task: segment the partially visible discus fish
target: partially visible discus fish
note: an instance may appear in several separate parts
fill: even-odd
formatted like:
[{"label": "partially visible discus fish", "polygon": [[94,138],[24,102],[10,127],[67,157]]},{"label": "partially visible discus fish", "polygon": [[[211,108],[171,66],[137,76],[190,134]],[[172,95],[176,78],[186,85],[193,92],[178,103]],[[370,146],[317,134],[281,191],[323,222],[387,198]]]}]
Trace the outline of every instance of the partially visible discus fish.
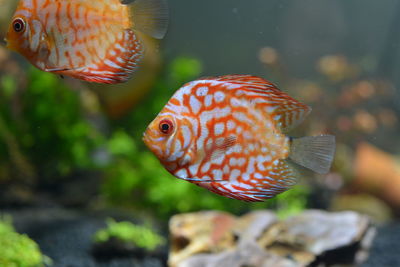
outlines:
[{"label": "partially visible discus fish", "polygon": [[28,59],[32,64],[41,70],[92,82],[105,83],[118,83],[127,81],[138,66],[145,49],[143,42],[138,38],[138,31],[158,39],[163,38],[167,30],[168,14],[166,0],[43,0],[20,0],[7,34],[6,39],[9,48],[18,52]]},{"label": "partially visible discus fish", "polygon": [[178,178],[191,182],[223,196],[244,201],[263,201],[287,190],[296,183],[298,176],[295,166],[291,161],[323,175],[329,171],[334,156],[335,146],[335,137],[330,135],[299,138],[291,138],[284,134],[300,123],[310,112],[311,108],[288,96],[271,83],[259,77],[240,75],[232,75],[197,80],[187,84],[178,90],[155,119],[148,127],[144,134],[144,142],[170,173]]}]

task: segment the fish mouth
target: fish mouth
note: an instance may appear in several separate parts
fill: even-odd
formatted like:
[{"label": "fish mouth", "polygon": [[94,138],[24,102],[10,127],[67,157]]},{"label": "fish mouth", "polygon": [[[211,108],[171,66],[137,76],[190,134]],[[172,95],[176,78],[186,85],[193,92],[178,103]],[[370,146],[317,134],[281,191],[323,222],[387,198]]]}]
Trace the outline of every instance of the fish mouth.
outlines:
[{"label": "fish mouth", "polygon": [[5,43],[6,48],[10,49],[10,44],[7,39],[8,38],[4,38],[3,41],[4,45]]},{"label": "fish mouth", "polygon": [[147,131],[143,134],[142,140],[146,146],[157,158],[161,160],[165,158],[165,157],[164,153],[162,149],[155,141],[152,137],[152,136],[147,133]]},{"label": "fish mouth", "polygon": [[14,41],[13,43],[11,39],[11,41],[6,37],[4,38],[2,43],[4,43],[6,48],[13,51],[18,52],[14,43]]},{"label": "fish mouth", "polygon": [[144,144],[148,147],[149,147],[148,142],[149,142],[148,135],[147,137],[146,133],[147,132],[143,133],[142,140]]},{"label": "fish mouth", "polygon": [[144,132],[142,137],[142,141],[146,144],[147,147],[151,148],[151,142],[152,144],[155,138],[157,132],[152,129],[153,128],[148,127]]},{"label": "fish mouth", "polygon": [[148,134],[147,131],[143,133],[142,140],[144,144],[145,144],[148,149],[154,153],[152,146],[152,140]]}]

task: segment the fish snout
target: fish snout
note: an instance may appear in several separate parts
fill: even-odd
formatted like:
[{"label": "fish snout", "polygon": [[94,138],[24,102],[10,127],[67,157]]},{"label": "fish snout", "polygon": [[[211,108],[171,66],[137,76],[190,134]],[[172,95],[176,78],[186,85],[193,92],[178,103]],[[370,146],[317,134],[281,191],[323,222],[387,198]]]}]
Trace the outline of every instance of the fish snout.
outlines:
[{"label": "fish snout", "polygon": [[146,146],[150,148],[150,139],[148,133],[148,129],[143,133],[142,140]]},{"label": "fish snout", "polygon": [[155,135],[154,131],[150,128],[147,128],[145,132],[143,134],[142,139],[146,146],[150,149],[152,149],[151,148],[155,142]]}]

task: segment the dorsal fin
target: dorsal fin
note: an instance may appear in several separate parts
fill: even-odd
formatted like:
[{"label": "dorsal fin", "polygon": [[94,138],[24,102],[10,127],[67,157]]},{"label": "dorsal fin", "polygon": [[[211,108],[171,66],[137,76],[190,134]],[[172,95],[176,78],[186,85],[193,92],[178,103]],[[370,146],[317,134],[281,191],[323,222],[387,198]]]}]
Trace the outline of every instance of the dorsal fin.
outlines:
[{"label": "dorsal fin", "polygon": [[139,31],[152,37],[158,39],[162,39],[166,34],[169,22],[169,13],[168,9],[167,0],[121,0],[121,3],[127,5],[131,5],[131,16],[133,24],[133,29]]},{"label": "dorsal fin", "polygon": [[224,75],[226,76],[221,76],[213,78],[209,78],[214,80],[219,81],[227,82],[240,85],[254,87],[252,88],[257,88],[261,89],[269,87],[273,87],[278,90],[279,90],[275,85],[266,80],[262,78],[257,76],[247,75]]},{"label": "dorsal fin", "polygon": [[248,75],[228,75],[212,78],[205,78],[205,80],[210,80],[222,82],[225,82],[231,86],[225,87],[229,90],[235,92],[243,98],[247,99],[250,103],[255,103],[256,108],[261,110],[268,115],[269,115],[274,123],[281,131],[286,132],[292,129],[302,122],[307,115],[311,112],[311,108],[291,97],[277,88],[274,84],[260,77]]},{"label": "dorsal fin", "polygon": [[271,112],[271,116],[276,125],[280,128],[282,132],[287,132],[291,130],[301,123],[305,118],[311,111],[311,107],[308,106],[298,101],[283,93],[282,92],[283,97],[279,98],[280,101],[277,105],[276,109]]}]

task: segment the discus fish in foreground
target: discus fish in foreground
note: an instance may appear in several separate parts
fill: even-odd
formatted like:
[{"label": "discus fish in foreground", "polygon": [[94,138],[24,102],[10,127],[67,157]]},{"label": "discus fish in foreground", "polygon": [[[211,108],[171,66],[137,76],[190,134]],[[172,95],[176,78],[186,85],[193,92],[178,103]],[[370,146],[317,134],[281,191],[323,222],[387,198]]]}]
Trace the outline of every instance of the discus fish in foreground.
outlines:
[{"label": "discus fish in foreground", "polygon": [[291,161],[324,175],[329,171],[334,156],[335,146],[335,137],[327,135],[299,138],[292,138],[283,134],[298,125],[309,114],[311,108],[292,98],[278,89],[271,83],[259,77],[240,75],[233,75],[213,78],[207,78],[188,83],[178,90],[147,129],[143,138],[146,145],[158,158],[168,171],[178,178],[191,182],[223,196],[246,201],[262,201],[287,190],[297,182],[296,171]]},{"label": "discus fish in foreground", "polygon": [[32,64],[41,70],[61,75],[67,75],[75,78],[92,82],[105,83],[118,83],[127,81],[138,66],[143,54],[145,46],[138,36],[139,32],[143,33],[158,39],[162,39],[166,33],[168,21],[168,12],[165,0],[48,0],[21,0],[14,15],[6,37],[7,46],[26,57]]}]

